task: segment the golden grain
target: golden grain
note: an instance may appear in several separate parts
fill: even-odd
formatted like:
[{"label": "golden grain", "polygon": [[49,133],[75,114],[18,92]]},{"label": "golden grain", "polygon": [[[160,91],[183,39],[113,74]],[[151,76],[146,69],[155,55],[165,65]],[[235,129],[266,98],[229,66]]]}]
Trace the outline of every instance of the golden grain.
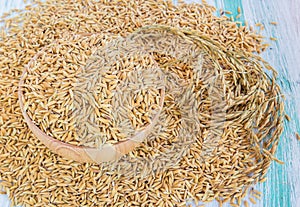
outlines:
[{"label": "golden grain", "polygon": [[[177,7],[166,1],[107,1],[101,0],[96,2],[49,0],[26,9],[26,15],[15,14],[24,25],[17,28],[17,19],[8,19],[6,23],[11,34],[7,34],[6,30],[1,30],[0,47],[1,84],[0,89],[1,112],[0,119],[0,150],[0,178],[6,181],[0,184],[5,186],[10,198],[21,204],[45,206],[91,206],[95,205],[106,206],[109,202],[116,206],[139,205],[146,200],[145,206],[160,206],[183,205],[188,196],[210,201],[217,196],[228,201],[235,196],[239,203],[245,194],[240,188],[255,185],[257,176],[264,176],[274,157],[281,132],[282,114],[276,115],[281,106],[280,91],[271,80],[264,76],[263,67],[245,59],[245,64],[240,64],[240,59],[233,58],[226,62],[229,58],[227,53],[216,54],[212,52],[205,55],[201,69],[196,74],[192,69],[193,61],[188,61],[182,58],[180,63],[174,61],[174,54],[153,54],[154,58],[161,68],[173,75],[170,79],[177,91],[169,91],[157,132],[128,156],[128,160],[136,164],[127,168],[137,172],[144,172],[139,168],[147,166],[142,162],[148,157],[160,155],[161,160],[152,164],[157,166],[169,162],[163,161],[174,157],[174,164],[170,166],[168,172],[158,171],[148,176],[132,172],[122,175],[107,165],[82,164],[64,159],[50,152],[32,135],[21,118],[16,89],[23,68],[37,51],[47,45],[53,48],[42,58],[35,60],[39,65],[32,66],[33,70],[26,78],[26,101],[26,107],[34,121],[49,134],[60,140],[79,145],[75,123],[70,115],[72,99],[75,95],[73,89],[73,84],[80,70],[100,45],[105,45],[119,35],[125,36],[143,26],[157,24],[186,28],[181,37],[193,37],[200,46],[208,42],[219,51],[246,51],[242,55],[258,61],[251,53],[263,51],[268,45],[262,45],[263,40],[261,36],[229,21],[224,17],[215,17],[213,7],[196,4],[191,6],[180,2]],[[107,73],[97,96],[86,96],[93,107],[97,107],[91,120],[96,120],[103,125],[103,136],[108,140],[121,139],[125,136],[113,127],[109,128],[112,119],[111,90],[116,89],[115,75]],[[149,103],[155,106],[157,91],[153,90],[153,94],[138,94],[133,102],[127,102],[131,106],[137,106],[139,102],[145,102],[130,112],[135,114],[132,119],[136,128],[151,120]],[[178,102],[183,98],[182,105],[189,102],[198,106],[199,116],[193,124],[182,123],[182,114],[178,108]],[[191,129],[198,129],[197,139],[189,146],[189,150],[181,150],[180,143],[188,133],[179,131],[185,124]],[[222,83],[214,82],[222,90],[206,90],[217,73],[222,77]],[[132,59],[113,66],[117,71],[123,68],[132,69]],[[192,82],[193,86],[185,97],[180,97],[187,82]],[[172,143],[177,143],[184,156],[175,152]],[[212,105],[220,96],[229,102]],[[256,97],[256,90],[266,91],[265,96]],[[260,145],[263,139],[267,139],[263,154]],[[249,129],[257,125],[257,134],[249,133]],[[126,81],[127,73],[119,73],[119,78]],[[135,61],[141,65],[150,63],[142,57],[142,62]],[[131,122],[123,122],[121,129],[131,125]],[[125,108],[120,110],[121,115],[130,110]],[[254,178],[248,178],[249,171],[253,173]],[[89,125],[89,130],[96,131],[95,127]],[[221,138],[216,143],[212,137]],[[223,105],[227,113],[220,111]],[[218,56],[221,61],[212,61]],[[91,112],[91,108],[87,108],[85,113]],[[268,107],[260,108],[265,102]],[[208,39],[200,39],[203,34]],[[61,41],[56,44],[51,44],[56,40]],[[94,32],[93,36],[84,35]],[[87,88],[96,83],[89,83]],[[196,29],[198,33],[190,32]],[[220,147],[214,149],[215,144]],[[264,160],[263,164],[257,161]]]},{"label": "golden grain", "polygon": [[300,137],[299,133],[295,133],[297,140],[299,140],[300,142]]},{"label": "golden grain", "polygon": [[289,123],[291,120],[291,119],[289,115],[285,114],[285,118]]},{"label": "golden grain", "polygon": [[249,199],[252,204],[256,204],[257,203],[254,198],[250,197],[249,198]]},{"label": "golden grain", "polygon": [[261,199],[261,195],[260,195],[253,193],[252,195],[259,200]]},{"label": "golden grain", "polygon": [[270,37],[270,40],[275,41],[277,41],[277,38],[273,37]]},{"label": "golden grain", "polygon": [[236,20],[240,19],[241,15],[242,14],[238,14],[235,18]]}]

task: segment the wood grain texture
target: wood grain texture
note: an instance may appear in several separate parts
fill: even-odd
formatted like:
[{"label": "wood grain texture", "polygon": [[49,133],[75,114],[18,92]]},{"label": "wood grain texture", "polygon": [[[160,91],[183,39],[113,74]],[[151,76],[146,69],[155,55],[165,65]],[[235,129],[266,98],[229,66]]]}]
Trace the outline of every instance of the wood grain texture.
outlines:
[{"label": "wood grain texture", "polygon": [[[249,0],[216,0],[208,2],[213,3],[219,8],[232,11],[234,17],[237,15],[237,9],[239,5],[242,9],[243,17],[251,26],[258,22],[262,23],[266,28],[262,32],[266,39],[271,45],[269,49],[261,55],[279,71],[278,81],[286,98],[285,104],[287,113],[293,120],[285,123],[285,130],[281,138],[276,156],[286,163],[283,165],[273,163],[268,174],[268,179],[265,183],[255,186],[264,193],[263,200],[258,202],[257,207],[300,207],[300,144],[295,137],[295,132],[300,132],[300,124],[299,120],[300,114],[300,67],[300,36],[300,15],[299,11],[300,5],[300,1],[294,0],[283,1],[277,0],[268,1],[260,0],[255,1]],[[276,42],[269,40],[270,36],[278,38]],[[275,21],[279,24],[276,26],[270,24],[271,21]],[[204,206],[209,207],[217,206],[214,204]]]},{"label": "wood grain texture", "polygon": [[[295,139],[295,132],[300,132],[300,124],[299,120],[300,116],[300,46],[300,0],[272,0],[268,1],[264,0],[207,0],[208,3],[214,5],[218,8],[232,11],[235,16],[237,13],[237,7],[240,6],[242,10],[242,16],[241,20],[246,20],[251,25],[260,22],[264,24],[265,30],[261,32],[268,38],[271,36],[278,38],[277,42],[266,40],[271,43],[271,48],[261,55],[279,71],[278,81],[286,97],[286,102],[285,102],[287,114],[292,118],[291,122],[285,124],[285,130],[281,138],[276,156],[284,161],[284,165],[273,163],[268,174],[268,179],[265,183],[255,186],[264,193],[263,198],[255,207],[300,207],[300,142]],[[1,0],[0,14],[12,8],[22,8],[24,5],[22,0]],[[6,195],[0,195],[0,207],[10,206]],[[205,207],[215,207],[218,205],[214,202],[205,205]],[[272,21],[278,22],[277,27],[268,23]],[[198,0],[186,0],[189,2],[201,2]]]},{"label": "wood grain texture", "polygon": [[[295,131],[299,132],[300,96],[298,92],[300,88],[299,82],[300,76],[300,53],[299,28],[300,28],[299,21],[300,15],[299,10],[295,10],[300,7],[300,2],[291,0],[285,1],[274,0],[270,1],[264,1],[260,0],[255,2],[248,0],[244,0],[243,6],[245,13],[245,19],[249,20],[250,25],[256,22],[262,22],[265,26],[263,33],[266,37],[274,36],[279,40],[275,42],[271,42],[271,48],[262,56],[275,67],[279,71],[278,81],[286,97],[286,112],[292,119],[291,123],[285,122],[285,130],[282,136],[277,153],[277,157],[285,162],[285,165],[280,165],[273,163],[268,174],[269,180],[264,184],[259,186],[261,191],[264,192],[264,198],[259,206],[300,207],[300,182],[299,178],[300,172],[300,144],[295,137]],[[269,25],[271,21],[279,22],[277,26]]]}]

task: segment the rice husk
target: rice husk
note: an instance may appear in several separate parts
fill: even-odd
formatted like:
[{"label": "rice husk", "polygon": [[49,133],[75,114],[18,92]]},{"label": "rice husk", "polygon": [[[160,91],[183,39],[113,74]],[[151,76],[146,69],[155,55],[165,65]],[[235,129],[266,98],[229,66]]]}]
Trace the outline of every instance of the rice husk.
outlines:
[{"label": "rice husk", "polygon": [[[176,6],[169,2],[161,1],[98,1],[92,3],[88,1],[48,1],[29,7],[25,10],[5,18],[7,28],[2,31],[0,43],[1,73],[0,100],[1,104],[0,127],[0,179],[4,181],[0,183],[14,203],[27,206],[184,206],[187,198],[205,201],[211,201],[216,199],[221,203],[231,199],[243,198],[249,187],[264,179],[275,154],[280,135],[283,129],[283,104],[279,88],[275,81],[276,73],[271,66],[251,52],[261,52],[266,48],[260,35],[249,31],[246,27],[239,27],[225,17],[215,17],[213,13],[215,9],[207,5],[193,4],[180,4]],[[210,45],[211,52],[204,55],[202,76],[192,79],[189,66],[175,61],[173,57],[166,54],[153,54],[160,67],[173,72],[182,79],[191,80],[194,86],[185,91],[189,98],[204,94],[199,99],[200,128],[196,141],[186,147],[182,155],[172,147],[172,143],[181,144],[176,140],[178,133],[178,122],[181,118],[176,111],[176,102],[172,96],[166,96],[163,113],[159,127],[148,140],[117,164],[125,163],[124,171],[109,164],[84,164],[65,159],[51,152],[33,135],[24,122],[18,102],[17,88],[24,67],[40,49],[56,40],[64,39],[66,34],[74,34],[74,39],[68,39],[69,48],[74,44],[87,43],[81,45],[79,54],[70,59],[75,73],[95,51],[93,47],[97,41],[102,45],[107,44],[109,38],[115,39],[118,34],[125,36],[141,27],[154,24],[172,26],[174,34],[186,37],[200,45]],[[164,159],[156,159],[152,166],[146,166],[151,162],[142,162],[156,155],[174,158],[174,164],[164,168],[159,167],[159,163],[164,163]],[[214,84],[225,91],[209,91],[210,78],[214,78],[219,77]],[[78,144],[72,134],[63,139],[69,143]],[[80,35],[95,33],[100,34],[83,39]],[[168,26],[157,26],[158,31],[170,30]],[[40,122],[42,117],[38,117],[41,111],[37,109],[36,120]],[[270,70],[274,75],[265,74],[264,67]],[[218,95],[215,101],[211,100],[212,93]],[[34,107],[39,108],[41,104],[30,102]],[[75,57],[85,57],[74,63]],[[62,86],[55,86],[51,88],[65,88]],[[144,166],[147,172],[141,173]],[[221,95],[223,101],[218,103]]]}]

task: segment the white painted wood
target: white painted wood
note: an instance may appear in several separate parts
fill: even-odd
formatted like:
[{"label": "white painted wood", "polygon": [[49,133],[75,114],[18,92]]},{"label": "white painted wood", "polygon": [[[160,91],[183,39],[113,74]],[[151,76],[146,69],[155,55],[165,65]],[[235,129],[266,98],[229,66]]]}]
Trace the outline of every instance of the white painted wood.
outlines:
[{"label": "white painted wood", "polygon": [[[256,22],[262,22],[266,28],[263,34],[267,37],[273,36],[279,39],[277,42],[270,41],[273,49],[263,54],[263,57],[274,66],[279,72],[279,81],[283,82],[286,87],[288,81],[292,88],[283,87],[283,91],[286,97],[286,112],[292,117],[293,121],[285,126],[285,131],[280,141],[281,150],[278,150],[277,156],[287,163],[282,166],[272,164],[271,170],[268,175],[269,179],[265,186],[260,186],[265,195],[264,202],[261,206],[296,207],[300,207],[300,149],[299,142],[295,138],[295,131],[299,132],[300,102],[300,50],[300,43],[299,39],[300,35],[300,15],[299,10],[300,6],[300,2],[296,0],[282,1],[278,0],[266,1],[258,1],[254,2],[250,0],[243,0],[243,6],[246,18],[252,25]],[[273,26],[268,23],[271,21],[279,22],[277,26]],[[283,194],[278,193],[284,188]]]}]

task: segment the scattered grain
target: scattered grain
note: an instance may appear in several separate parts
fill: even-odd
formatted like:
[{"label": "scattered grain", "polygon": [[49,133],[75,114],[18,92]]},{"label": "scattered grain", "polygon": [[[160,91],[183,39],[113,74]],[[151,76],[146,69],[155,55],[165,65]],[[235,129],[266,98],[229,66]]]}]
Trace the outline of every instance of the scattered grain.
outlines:
[{"label": "scattered grain", "polygon": [[300,142],[300,136],[297,132],[296,134],[295,132],[297,140],[299,140]]},{"label": "scattered grain", "polygon": [[[108,202],[116,206],[138,205],[141,198],[148,200],[145,206],[166,205],[174,205],[183,206],[187,197],[194,197],[199,200],[210,201],[216,197],[216,191],[221,200],[228,201],[236,195],[242,196],[242,188],[251,186],[256,183],[257,177],[264,176],[271,163],[282,129],[282,114],[277,114],[281,107],[280,91],[273,79],[267,77],[263,71],[263,62],[251,52],[261,53],[267,46],[262,44],[263,38],[258,34],[227,20],[227,17],[215,17],[213,7],[196,4],[190,5],[179,3],[177,7],[167,1],[107,1],[103,0],[91,2],[75,0],[73,1],[49,0],[26,8],[25,13],[16,11],[16,18],[5,17],[7,27],[0,34],[0,64],[1,68],[0,91],[1,113],[0,124],[0,176],[3,181],[0,185],[4,186],[14,204],[49,206],[65,205],[80,206],[106,206]],[[155,60],[163,70],[169,73],[174,91],[169,90],[164,104],[164,108],[157,131],[140,147],[128,155],[124,161],[128,161],[124,168],[134,171],[123,175],[108,165],[83,164],[64,159],[52,153],[33,136],[21,117],[16,90],[23,68],[42,47],[52,45],[52,56],[50,51],[36,61],[44,64],[32,65],[33,71],[26,79],[25,87],[27,108],[30,115],[44,131],[58,139],[74,144],[80,144],[73,133],[74,125],[70,116],[73,84],[76,76],[89,58],[101,45],[105,45],[120,35],[124,37],[144,26],[156,24],[185,28],[177,33],[183,37],[197,40],[197,44],[209,45],[222,52],[208,52],[203,58],[201,70],[193,71],[193,62],[175,61],[174,54],[152,54]],[[95,113],[103,125],[109,124],[110,89],[117,85],[112,80],[111,84],[101,85],[106,97],[102,97],[103,103]],[[182,106],[190,102],[198,106],[197,117],[191,125],[181,117],[179,99]],[[173,162],[166,171],[153,172],[143,177],[140,167],[145,167],[145,160],[157,157],[163,159],[155,159],[146,170],[164,163],[164,159],[174,158],[165,163]],[[185,125],[196,129],[193,134],[196,138],[185,150],[180,146],[187,131],[180,131]],[[123,138],[112,130],[103,129],[104,135],[111,135],[108,140]],[[249,57],[249,59],[229,58],[227,51],[241,51],[239,57]],[[94,97],[87,96],[93,105],[99,104]],[[249,127],[257,125],[256,134],[250,132]],[[263,110],[258,106],[268,102],[269,107]],[[262,148],[270,152],[272,156],[261,153]],[[151,97],[144,96],[145,103],[151,101]],[[139,120],[138,115],[135,120],[137,124],[143,124]],[[115,65],[115,67],[126,67],[131,65]],[[82,37],[92,32],[96,35]],[[261,146],[262,140],[266,141],[265,146]],[[119,76],[126,79],[126,73]],[[62,41],[55,46],[54,41]],[[114,78],[109,73],[107,79]],[[257,91],[265,91],[264,96]],[[189,88],[186,83],[193,83]],[[221,78],[215,79],[217,73]],[[249,173],[253,173],[253,177],[249,177]]]},{"label": "scattered grain", "polygon": [[250,197],[249,198],[249,199],[252,204],[256,204],[256,202],[254,198]]},{"label": "scattered grain", "polygon": [[289,115],[285,114],[285,118],[289,123],[291,120],[291,119]]},{"label": "scattered grain", "polygon": [[275,41],[277,41],[277,38],[273,37],[270,37],[270,40]]}]

